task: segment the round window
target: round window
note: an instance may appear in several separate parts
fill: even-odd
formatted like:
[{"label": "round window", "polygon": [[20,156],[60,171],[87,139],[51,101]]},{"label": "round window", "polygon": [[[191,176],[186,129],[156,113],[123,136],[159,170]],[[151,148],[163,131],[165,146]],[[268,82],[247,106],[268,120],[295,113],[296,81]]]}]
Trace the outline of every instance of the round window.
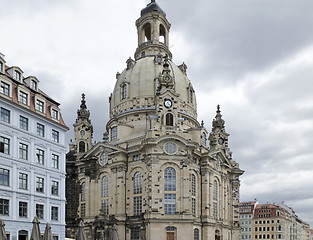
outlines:
[{"label": "round window", "polygon": [[164,146],[164,150],[166,153],[171,155],[176,153],[177,151],[177,145],[175,143],[171,142],[167,142]]}]

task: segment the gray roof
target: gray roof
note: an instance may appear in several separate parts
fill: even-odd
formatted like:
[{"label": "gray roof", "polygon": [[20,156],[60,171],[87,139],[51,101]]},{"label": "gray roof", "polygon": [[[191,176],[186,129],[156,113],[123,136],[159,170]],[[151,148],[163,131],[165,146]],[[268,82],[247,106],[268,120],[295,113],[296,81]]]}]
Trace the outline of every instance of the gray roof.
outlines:
[{"label": "gray roof", "polygon": [[156,0],[152,0],[151,3],[148,4],[145,8],[141,10],[141,16],[142,16],[150,12],[156,11],[160,12],[163,16],[166,16],[166,14],[159,6],[155,1]]}]

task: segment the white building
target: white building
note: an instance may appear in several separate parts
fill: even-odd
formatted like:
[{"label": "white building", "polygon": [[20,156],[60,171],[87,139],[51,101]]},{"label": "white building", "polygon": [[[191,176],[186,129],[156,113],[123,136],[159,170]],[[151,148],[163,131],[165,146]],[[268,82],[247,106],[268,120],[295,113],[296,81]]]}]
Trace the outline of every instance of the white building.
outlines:
[{"label": "white building", "polygon": [[0,122],[0,218],[4,219],[8,240],[25,240],[30,239],[33,218],[36,214],[41,221],[40,228],[43,234],[46,222],[51,224],[54,239],[65,239],[65,154],[67,149],[65,145],[65,133],[68,129],[63,120],[57,103],[38,88],[39,80],[34,76],[24,77],[21,69],[15,66],[9,67],[5,64],[4,56],[0,54],[0,79],[1,83],[0,98],[1,117]]}]

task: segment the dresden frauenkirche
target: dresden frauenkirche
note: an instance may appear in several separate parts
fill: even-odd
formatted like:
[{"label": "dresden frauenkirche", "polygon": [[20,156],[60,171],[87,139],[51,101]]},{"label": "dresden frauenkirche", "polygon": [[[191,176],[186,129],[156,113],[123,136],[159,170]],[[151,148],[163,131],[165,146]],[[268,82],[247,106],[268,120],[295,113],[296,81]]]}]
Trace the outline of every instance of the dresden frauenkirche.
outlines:
[{"label": "dresden frauenkirche", "polygon": [[75,139],[70,146],[70,151],[67,155],[67,175],[66,190],[67,202],[66,211],[66,237],[74,237],[79,225],[84,228],[88,239],[97,240],[114,239],[129,240],[239,240],[240,235],[239,214],[239,177],[243,172],[232,158],[228,143],[229,134],[225,130],[225,122],[222,118],[220,107],[217,107],[216,115],[212,122],[212,128],[210,132],[197,119],[197,108],[195,91],[186,73],[187,68],[186,64],[177,65],[172,62],[172,54],[169,49],[169,32],[171,25],[168,21],[165,13],[154,0],[141,10],[141,16],[136,22],[138,37],[138,45],[133,58],[126,60],[126,69],[116,75],[116,84],[109,99],[110,115],[102,141],[92,144],[93,128],[90,118],[90,113],[87,108],[85,95],[83,95],[74,125]]}]

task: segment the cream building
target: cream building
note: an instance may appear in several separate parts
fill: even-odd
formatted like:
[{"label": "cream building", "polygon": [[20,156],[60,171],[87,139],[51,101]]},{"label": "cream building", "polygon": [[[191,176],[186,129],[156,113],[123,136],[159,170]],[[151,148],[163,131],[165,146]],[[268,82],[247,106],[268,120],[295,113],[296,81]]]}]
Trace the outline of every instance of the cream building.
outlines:
[{"label": "cream building", "polygon": [[239,177],[243,172],[232,158],[228,145],[229,134],[225,131],[225,125],[219,105],[212,123],[212,132],[208,132],[202,123],[197,121],[197,107],[195,91],[186,73],[187,67],[184,63],[178,66],[172,62],[172,54],[169,49],[169,32],[171,26],[166,17],[165,12],[153,0],[141,12],[141,16],[136,22],[138,37],[138,45],[133,59],[129,58],[126,62],[126,69],[121,73],[116,73],[116,83],[110,98],[110,119],[106,125],[107,131],[104,135],[102,142],[92,145],[93,128],[89,117],[84,94],[74,127],[75,133],[75,140],[68,155],[67,170],[67,237],[72,237],[79,219],[83,219],[88,237],[88,239],[111,239],[112,235],[118,234],[119,239],[187,240],[194,239],[238,240],[240,236],[239,213]]}]

